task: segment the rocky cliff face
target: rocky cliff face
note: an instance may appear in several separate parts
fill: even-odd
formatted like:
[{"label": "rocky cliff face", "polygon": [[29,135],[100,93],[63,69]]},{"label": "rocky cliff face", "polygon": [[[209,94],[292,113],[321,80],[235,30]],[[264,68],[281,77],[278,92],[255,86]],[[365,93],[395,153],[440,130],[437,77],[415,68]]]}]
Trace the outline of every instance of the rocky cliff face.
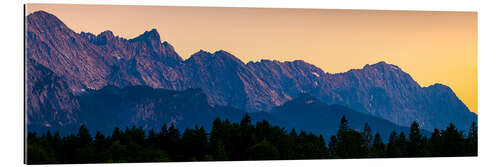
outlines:
[{"label": "rocky cliff face", "polygon": [[109,84],[121,86],[134,85],[145,85],[156,87],[176,88],[181,84],[176,84],[177,76],[172,67],[182,62],[182,60],[174,50],[172,46],[165,42],[161,42],[158,32],[154,29],[143,34],[133,39],[127,40],[113,35],[112,31],[106,31],[96,36],[89,33],[83,33],[77,34],[70,29],[55,16],[45,12],[39,11],[27,16],[26,32],[27,34],[27,56],[32,59],[51,70],[58,76],[63,76],[70,87],[73,93],[80,93],[87,89],[99,89]]},{"label": "rocky cliff face", "polygon": [[418,121],[424,129],[431,130],[434,128],[443,128],[450,123],[456,124],[459,128],[463,129],[468,128],[473,121],[477,121],[477,115],[471,113],[467,107],[459,100],[450,88],[444,85],[438,84],[427,87],[422,87],[412,79],[412,77],[397,66],[383,62],[371,65],[367,65],[360,69],[354,69],[343,73],[333,74],[325,73],[320,69],[310,64],[301,61],[285,62],[263,60],[259,62],[251,62],[247,64],[260,78],[277,92],[279,96],[273,100],[278,104],[295,96],[301,92],[306,92],[311,94],[330,104],[341,104],[367,114],[389,120],[399,125],[405,126],[409,126],[412,121]]},{"label": "rocky cliff face", "polygon": [[[218,105],[234,107],[248,112],[269,111],[304,92],[312,95],[329,104],[342,104],[363,113],[382,118],[403,126],[409,126],[412,120],[419,121],[424,129],[442,128],[451,121],[462,129],[468,127],[472,121],[477,121],[477,116],[469,111],[465,105],[456,97],[452,90],[443,85],[435,85],[428,87],[421,87],[406,73],[396,66],[382,62],[337,74],[329,74],[316,67],[301,60],[286,62],[263,60],[246,64],[230,53],[221,50],[213,53],[203,51],[193,54],[188,60],[182,60],[168,42],[162,42],[156,28],[132,39],[124,39],[114,35],[110,30],[97,35],[89,33],[75,33],[54,16],[41,10],[27,16],[27,46],[28,64],[37,64],[51,72],[61,85],[67,85],[67,97],[80,95],[92,90],[99,90],[107,86],[115,86],[119,88],[138,85],[182,91],[191,88],[200,88],[207,96],[208,104],[212,106]],[[27,94],[27,102],[47,98],[30,90]],[[35,115],[45,112],[38,108],[28,108],[28,120],[35,119]],[[34,72],[28,71],[27,85],[32,84],[37,81],[29,77]]]},{"label": "rocky cliff face", "polygon": [[364,112],[368,114],[389,120],[400,125],[409,125],[413,121],[419,122],[424,129],[431,130],[434,128],[443,128],[452,122],[461,129],[467,129],[473,121],[477,121],[477,115],[471,112],[457,97],[449,87],[439,84],[434,85],[427,87],[422,87],[411,78],[411,76],[403,71],[399,67],[382,62],[372,65],[367,65],[361,69],[351,70],[347,72],[328,76],[329,80],[334,82],[334,91],[340,98],[330,99],[325,99],[329,102],[343,104],[356,110]]},{"label": "rocky cliff face", "polygon": [[58,129],[59,127],[72,126],[77,124],[79,119],[78,114],[80,105],[77,99],[70,91],[68,86],[64,80],[56,75],[50,70],[31,59],[27,59],[26,72],[27,72],[26,79],[27,80],[25,89],[26,97],[26,111],[27,117],[26,122],[29,129],[38,130],[45,128],[53,128]]}]

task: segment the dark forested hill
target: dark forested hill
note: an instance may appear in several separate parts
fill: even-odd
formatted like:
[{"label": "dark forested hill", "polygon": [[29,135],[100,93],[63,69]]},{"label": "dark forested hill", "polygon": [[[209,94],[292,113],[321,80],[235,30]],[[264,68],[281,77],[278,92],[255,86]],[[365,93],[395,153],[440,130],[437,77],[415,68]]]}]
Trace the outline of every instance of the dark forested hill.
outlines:
[{"label": "dark forested hill", "polygon": [[99,130],[102,132],[109,133],[116,127],[138,126],[147,129],[160,129],[164,124],[169,125],[173,124],[181,130],[197,125],[211,128],[211,122],[218,117],[233,121],[243,118],[244,111],[229,107],[217,106],[212,107],[208,104],[206,95],[199,89],[188,89],[184,91],[174,91],[163,89],[156,89],[145,86],[133,86],[121,88],[111,86],[107,86],[97,91],[91,91],[78,97],[80,106],[79,115],[79,123],[87,125],[92,131]]},{"label": "dark forested hill", "polygon": [[[364,130],[365,123],[368,123],[372,131],[380,133],[384,137],[388,137],[392,131],[409,133],[409,128],[400,126],[383,119],[358,112],[338,104],[329,105],[308,94],[302,93],[297,97],[281,106],[276,108],[273,112],[269,113],[276,118],[280,118],[288,128],[295,128],[299,130],[303,130],[312,131],[313,133],[329,135],[331,134],[335,134],[339,128],[341,118],[344,116],[349,120],[349,126],[353,129],[360,132]],[[429,132],[424,131],[424,135],[429,135]]]}]

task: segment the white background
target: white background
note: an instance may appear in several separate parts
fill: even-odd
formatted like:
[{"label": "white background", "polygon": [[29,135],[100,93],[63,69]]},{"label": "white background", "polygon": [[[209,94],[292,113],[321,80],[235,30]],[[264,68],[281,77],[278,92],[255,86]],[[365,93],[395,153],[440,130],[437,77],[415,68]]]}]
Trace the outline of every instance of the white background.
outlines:
[{"label": "white background", "polygon": [[[477,11],[479,24],[478,64],[479,92],[479,158],[421,158],[334,160],[267,161],[227,162],[177,163],[108,164],[70,165],[75,166],[169,166],[177,167],[182,166],[188,167],[197,166],[217,167],[222,166],[254,167],[267,166],[313,167],[320,166],[434,166],[498,166],[500,162],[499,133],[500,121],[498,121],[500,109],[500,93],[498,87],[500,72],[499,44],[500,18],[500,5],[494,1],[432,0],[416,0],[412,1],[396,0],[344,0],[340,1],[324,0],[208,0],[111,0],[103,1],[99,0],[71,0],[70,3],[83,4],[110,4],[133,5],[162,5],[185,6],[215,6],[238,7],[311,8],[346,9],[373,9],[396,10],[430,10],[453,11]],[[0,132],[0,166],[23,166],[23,56],[23,3],[68,3],[68,0],[21,0],[6,2],[2,1],[0,5],[0,34]]]}]

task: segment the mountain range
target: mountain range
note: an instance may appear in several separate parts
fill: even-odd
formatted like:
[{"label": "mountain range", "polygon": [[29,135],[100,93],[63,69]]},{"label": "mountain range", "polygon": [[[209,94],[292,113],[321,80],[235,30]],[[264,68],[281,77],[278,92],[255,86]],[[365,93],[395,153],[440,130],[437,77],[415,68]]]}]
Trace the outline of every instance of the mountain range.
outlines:
[{"label": "mountain range", "polygon": [[[257,118],[273,120],[291,127],[314,129],[326,125],[326,121],[305,121],[300,118],[333,120],[339,116],[328,112],[332,110],[349,116],[353,123],[359,120],[378,120],[371,126],[383,127],[402,128],[410,125],[412,121],[417,121],[423,129],[430,131],[436,128],[442,129],[451,122],[464,131],[477,119],[477,115],[471,112],[448,86],[440,84],[422,87],[407,73],[397,66],[383,62],[365,66],[361,69],[353,69],[343,73],[332,74],[302,60],[290,61],[263,60],[245,63],[227,51],[221,50],[212,53],[201,50],[184,61],[177,53],[172,45],[162,40],[156,29],[148,30],[134,39],[125,39],[115,35],[110,31],[105,31],[97,35],[85,32],[76,33],[55,16],[43,11],[38,11],[26,16],[26,120],[29,129],[62,129],[80,124],[96,118],[96,125],[115,126],[112,124],[139,124],[157,128],[161,122],[180,124],[186,123],[207,124],[207,120],[215,115],[235,119],[244,113],[250,113]],[[318,112],[310,112],[288,106],[305,98],[317,102]],[[128,92],[151,92],[137,96],[136,101]],[[180,100],[168,101],[182,97],[187,92],[188,102]],[[114,120],[98,120],[100,116]],[[200,107],[195,110],[189,107]]]}]

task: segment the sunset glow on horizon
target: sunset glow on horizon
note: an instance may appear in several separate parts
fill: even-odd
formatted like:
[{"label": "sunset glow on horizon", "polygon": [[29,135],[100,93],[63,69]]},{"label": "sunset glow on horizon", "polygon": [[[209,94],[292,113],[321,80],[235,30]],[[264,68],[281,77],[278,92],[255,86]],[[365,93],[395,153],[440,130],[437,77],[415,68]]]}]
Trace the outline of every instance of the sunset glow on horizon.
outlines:
[{"label": "sunset glow on horizon", "polygon": [[212,52],[219,50],[226,50],[245,62],[267,59],[283,61],[303,60],[316,66],[329,73],[337,73],[360,68],[367,64],[372,64],[382,61],[399,66],[404,71],[408,73],[423,87],[438,83],[449,86],[472,112],[477,113],[477,12],[400,11],[364,10],[306,9],[258,8],[144,6],[96,5],[38,4],[27,4],[26,14],[41,10],[51,13],[60,19],[70,28],[78,33],[82,31],[97,34],[110,29],[115,35],[129,39],[133,38],[156,27],[162,40],[171,44],[184,60],[201,49]]}]

